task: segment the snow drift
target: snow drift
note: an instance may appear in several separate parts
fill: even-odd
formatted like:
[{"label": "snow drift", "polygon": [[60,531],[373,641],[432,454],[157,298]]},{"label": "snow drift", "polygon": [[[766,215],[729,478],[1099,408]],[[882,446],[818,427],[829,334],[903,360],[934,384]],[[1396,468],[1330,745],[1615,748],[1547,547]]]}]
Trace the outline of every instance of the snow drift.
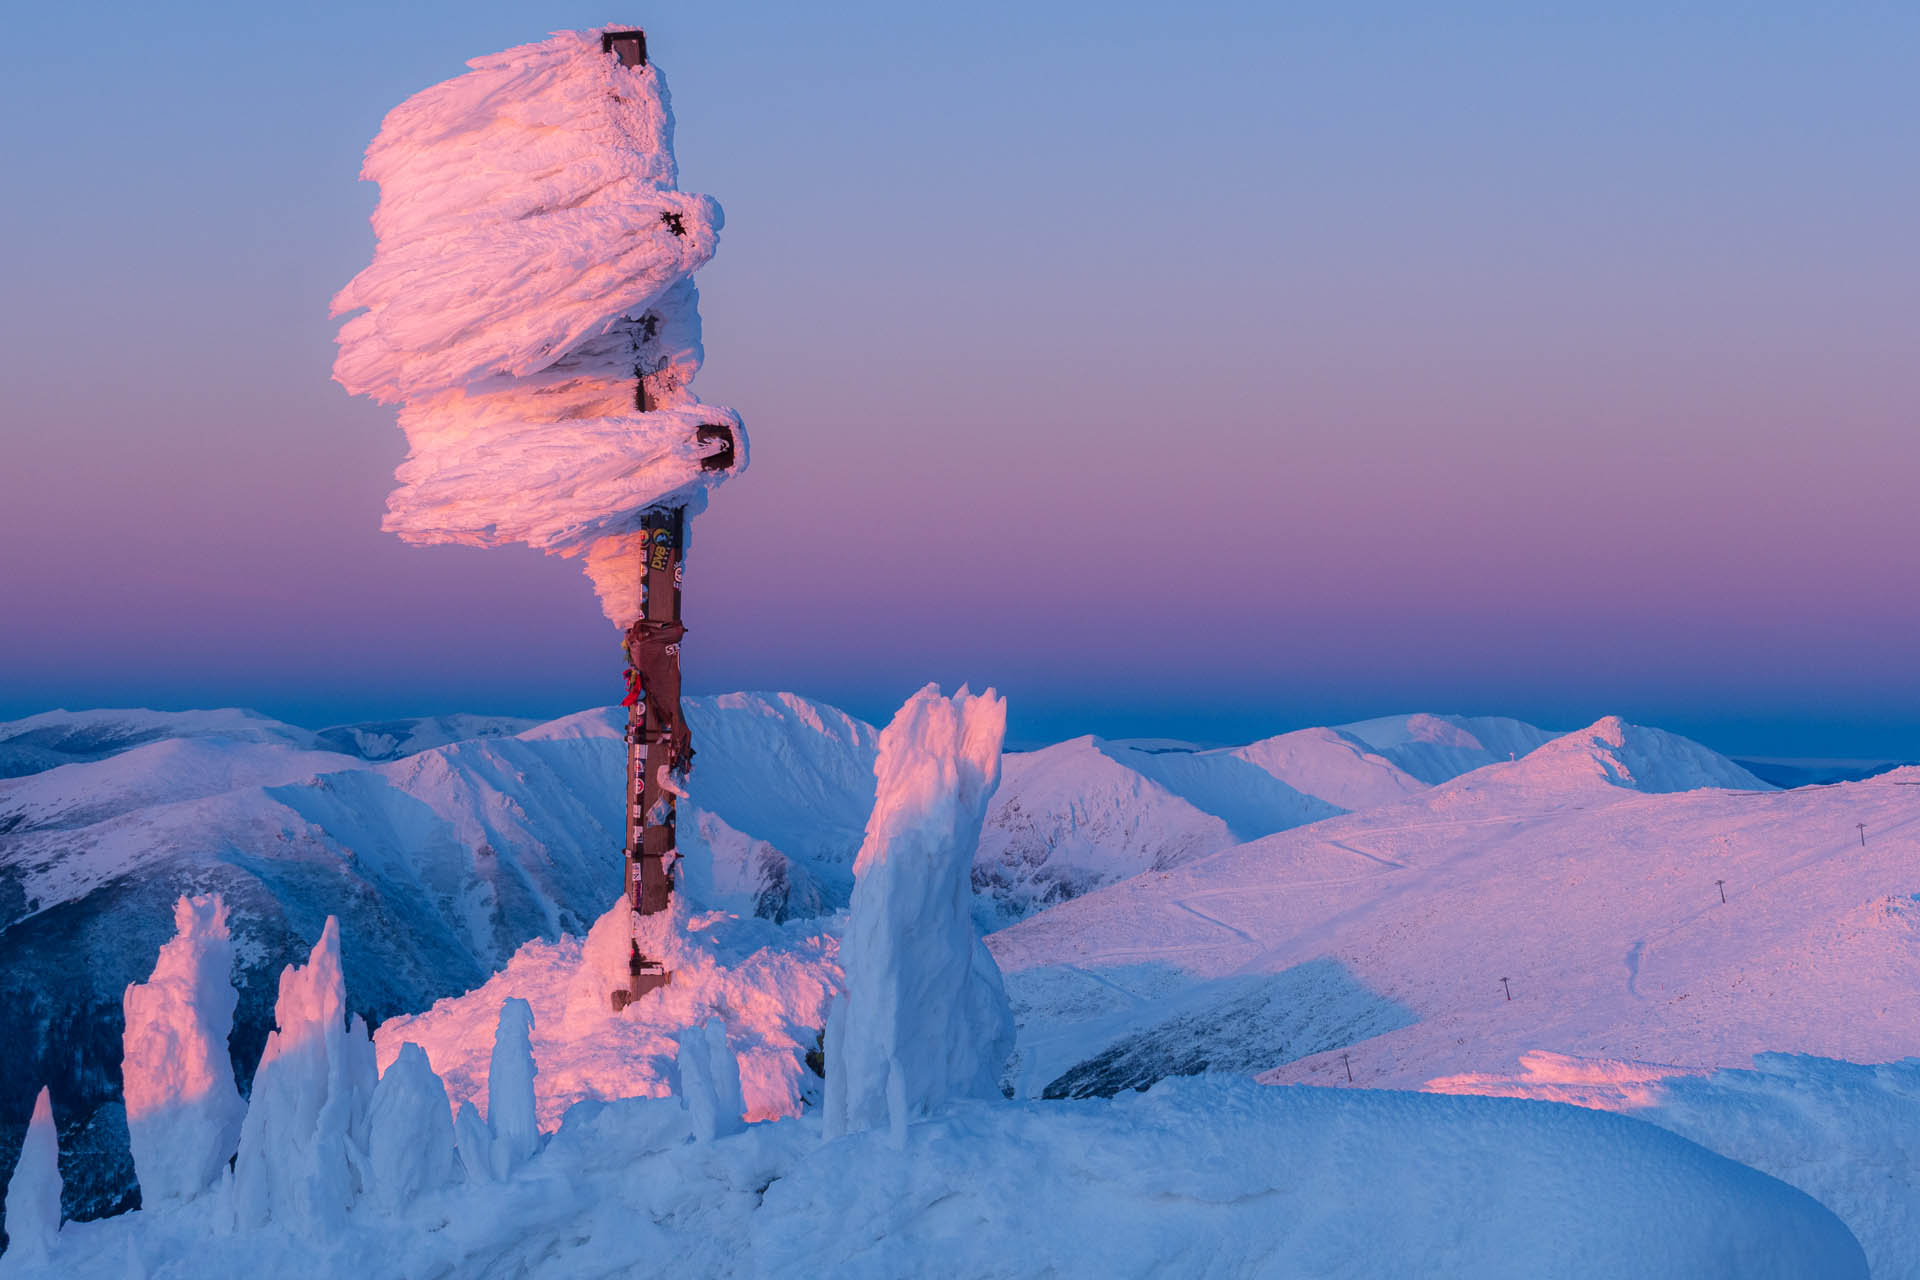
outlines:
[{"label": "snow drift", "polygon": [[351,392],[402,405],[399,420],[410,444],[383,527],[410,542],[494,546],[520,542],[563,556],[583,555],[610,618],[624,628],[640,611],[633,571],[640,514],[649,507],[702,505],[709,488],[731,472],[704,468],[725,435],[735,443],[734,471],[745,463],[745,436],[732,410],[700,404],[689,388],[703,358],[694,272],[713,256],[723,215],[712,198],[678,191],[667,84],[654,65],[627,68],[601,49],[600,31],[569,32],[470,62],[470,72],[418,93],[390,112],[367,153],[362,176],[381,185],[375,259],[333,299],[334,314],[352,313],[341,328],[334,377]]},{"label": "snow drift", "polygon": [[723,1019],[747,1119],[758,1120],[798,1115],[819,1082],[806,1064],[826,1024],[829,1005],[841,982],[836,941],[808,920],[779,924],[693,909],[677,895],[673,911],[646,919],[659,935],[650,939],[674,973],[673,983],[618,1013],[611,1011],[607,992],[624,981],[632,914],[624,898],[617,899],[586,936],[524,945],[503,970],[471,993],[438,1001],[421,1014],[391,1018],[380,1025],[375,1038],[380,1063],[390,1066],[411,1042],[426,1050],[456,1107],[488,1102],[497,1026],[504,1000],[518,997],[530,1006],[529,1048],[540,1067],[533,1081],[538,1126],[550,1133],[573,1105],[636,1096],[665,1097],[675,1092],[683,1031]]},{"label": "snow drift", "polygon": [[642,1257],[651,1273],[693,1277],[1082,1276],[1426,1276],[1486,1280],[1605,1276],[1848,1280],[1868,1274],[1860,1246],[1835,1215],[1801,1192],[1647,1123],[1570,1107],[1501,1099],[1268,1088],[1211,1076],[1164,1083],[1145,1095],[1069,1103],[958,1103],[937,1119],[909,1125],[903,1150],[877,1132],[825,1143],[809,1118],[762,1125],[711,1142],[689,1142],[688,1114],[670,1098],[581,1106],[515,1180],[453,1187],[396,1216],[354,1214],[323,1246],[278,1228],[218,1235],[202,1202],[65,1227],[53,1263],[65,1280],[123,1280],[130,1252],[156,1275],[506,1275],[541,1277],[624,1274]]}]

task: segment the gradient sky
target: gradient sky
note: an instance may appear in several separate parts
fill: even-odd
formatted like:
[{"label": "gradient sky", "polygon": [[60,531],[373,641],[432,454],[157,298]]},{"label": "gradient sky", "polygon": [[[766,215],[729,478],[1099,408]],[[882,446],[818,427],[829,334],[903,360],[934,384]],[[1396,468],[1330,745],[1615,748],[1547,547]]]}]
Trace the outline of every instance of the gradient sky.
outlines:
[{"label": "gradient sky", "polygon": [[[709,360],[698,390],[746,415],[755,456],[698,523],[688,572],[690,688],[794,688],[878,720],[925,680],[999,685],[1025,743],[1090,731],[1239,741],[1293,727],[1417,709],[1515,715],[1566,728],[1615,712],[1746,754],[1920,757],[1917,418],[1920,394],[1919,6],[1595,5],[1585,19],[1493,4],[987,4],[675,4],[632,8],[674,90],[683,183],[726,206],[721,252],[701,278]],[[328,297],[369,258],[374,188],[355,181],[360,153],[388,108],[482,53],[607,19],[601,4],[182,4],[9,11],[0,86],[7,169],[0,415],[0,717],[61,705],[250,706],[306,724],[462,709],[548,715],[614,699],[621,656],[578,568],[531,553],[407,548],[377,528],[402,441],[390,413],[332,385]]]}]

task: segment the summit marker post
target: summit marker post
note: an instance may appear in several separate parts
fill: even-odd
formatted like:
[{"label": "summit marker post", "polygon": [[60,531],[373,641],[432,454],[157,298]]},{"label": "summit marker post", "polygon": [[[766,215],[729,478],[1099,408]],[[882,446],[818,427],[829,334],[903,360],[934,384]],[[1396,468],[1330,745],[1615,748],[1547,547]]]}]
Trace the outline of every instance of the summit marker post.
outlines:
[{"label": "summit marker post", "polygon": [[[643,953],[639,940],[639,918],[670,911],[677,854],[676,799],[684,793],[678,782],[691,770],[693,751],[681,704],[680,649],[685,630],[681,614],[687,518],[685,507],[650,510],[643,515],[637,563],[641,615],[627,631],[622,645],[628,661],[627,766],[622,786],[626,814],[625,885],[631,918],[628,986],[613,990],[610,1001],[616,1011],[672,981],[663,959]],[[664,374],[665,363],[648,352],[657,335],[657,324],[649,314],[632,321],[636,410],[644,414],[657,408],[661,389],[649,384]],[[698,427],[697,442],[709,451],[700,464],[703,471],[727,470],[734,464],[735,444],[730,426],[719,423]],[[630,69],[644,66],[648,57],[643,30],[603,32],[602,50]],[[683,230],[667,221],[677,236]]]},{"label": "summit marker post", "polygon": [[361,176],[380,185],[373,259],[332,300],[341,324],[333,376],[351,393],[400,406],[397,421],[409,441],[382,527],[417,545],[501,546],[518,543],[581,563],[627,657],[622,903],[630,920],[629,965],[610,998],[616,1010],[669,982],[665,928],[676,882],[675,808],[694,755],[681,703],[681,585],[690,525],[713,489],[747,465],[747,434],[737,412],[701,401],[691,388],[704,358],[695,274],[715,254],[723,213],[710,196],[679,190],[666,85],[639,29],[590,27],[468,61],[468,71],[416,93],[388,114],[367,150]]}]

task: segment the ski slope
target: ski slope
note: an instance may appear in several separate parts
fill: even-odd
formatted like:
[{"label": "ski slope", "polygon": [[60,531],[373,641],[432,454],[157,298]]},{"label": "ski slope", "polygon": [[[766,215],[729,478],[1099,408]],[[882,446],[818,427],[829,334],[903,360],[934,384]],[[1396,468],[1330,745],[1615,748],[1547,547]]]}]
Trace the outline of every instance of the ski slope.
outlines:
[{"label": "ski slope", "polygon": [[1287,1010],[1324,1001],[1324,1014],[1278,1027],[1244,1019],[1222,1026],[1237,1066],[1276,1081],[1312,1081],[1417,1088],[1439,1077],[1514,1071],[1527,1051],[1660,1063],[1694,1071],[1747,1066],[1755,1052],[1782,1051],[1875,1062],[1920,1052],[1920,1031],[1904,1012],[1920,970],[1915,866],[1920,770],[1790,793],[1767,790],[1729,762],[1675,736],[1606,720],[1513,762],[1488,766],[1393,805],[1271,836],[1168,871],[1148,874],[1051,909],[990,939],[1023,1020],[1018,1081],[1023,1092],[1091,1091],[1137,1083],[1173,1061],[1191,1026],[1221,1026],[1220,1010],[1245,1007],[1270,989],[1289,991]]}]

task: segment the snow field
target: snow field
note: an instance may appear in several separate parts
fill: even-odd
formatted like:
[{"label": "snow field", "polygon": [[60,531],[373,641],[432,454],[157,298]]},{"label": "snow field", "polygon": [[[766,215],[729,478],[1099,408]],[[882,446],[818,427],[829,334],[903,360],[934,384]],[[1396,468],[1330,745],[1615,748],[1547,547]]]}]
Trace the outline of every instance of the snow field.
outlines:
[{"label": "snow field", "polygon": [[935,1270],[952,1277],[1041,1275],[1359,1277],[1414,1273],[1439,1277],[1860,1277],[1868,1274],[1859,1246],[1832,1213],[1790,1187],[1637,1120],[1543,1103],[1430,1095],[1263,1088],[1241,1078],[1167,1081],[1146,1094],[1082,1102],[967,1102],[907,1127],[903,1146],[881,1131],[824,1142],[812,1117],[754,1125],[736,1136],[692,1143],[689,1114],[669,1099],[583,1104],[513,1180],[460,1186],[425,1195],[398,1216],[356,1208],[342,1232],[311,1242],[280,1228],[221,1235],[202,1199],[175,1211],[68,1225],[59,1242],[61,1274],[81,1280],[124,1276],[130,1247],[153,1279],[297,1268],[306,1275],[609,1274],[640,1264],[686,1276],[889,1277]]}]

